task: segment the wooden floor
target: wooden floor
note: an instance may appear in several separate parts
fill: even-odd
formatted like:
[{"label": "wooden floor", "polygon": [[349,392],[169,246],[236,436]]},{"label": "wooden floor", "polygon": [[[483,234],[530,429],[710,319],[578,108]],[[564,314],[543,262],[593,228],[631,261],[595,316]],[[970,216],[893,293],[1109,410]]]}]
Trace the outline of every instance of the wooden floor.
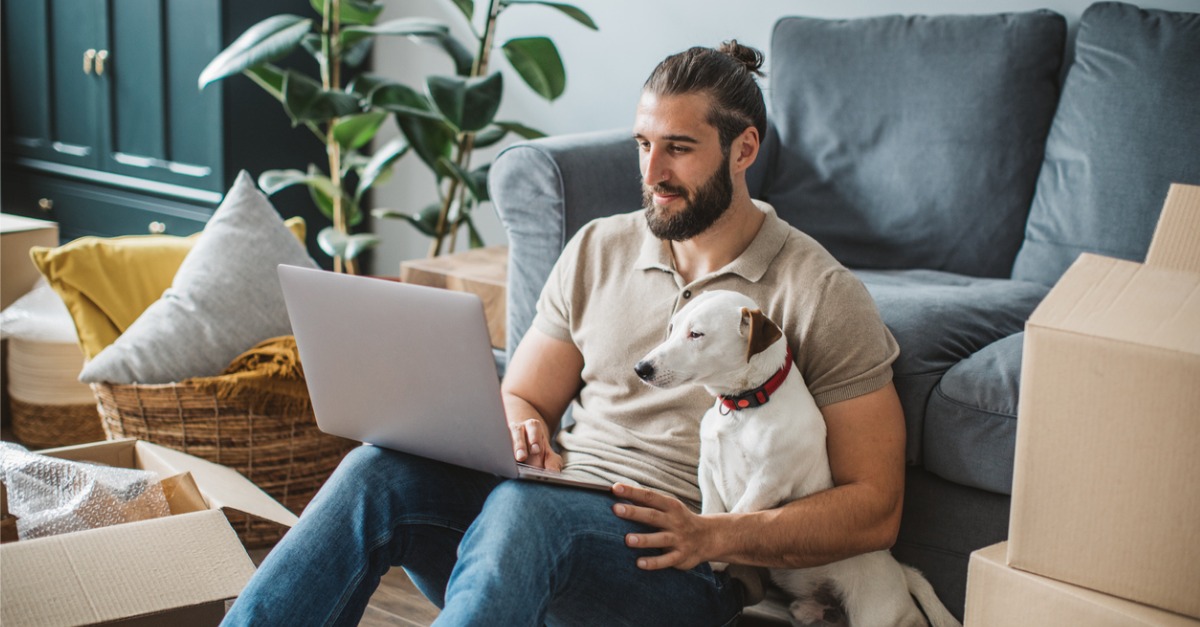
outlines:
[{"label": "wooden floor", "polygon": [[[383,577],[380,585],[371,599],[360,625],[364,627],[426,627],[431,624],[438,614],[437,608],[418,591],[401,568],[393,568]],[[266,555],[267,550],[251,550],[250,555],[255,564],[259,564]]]}]

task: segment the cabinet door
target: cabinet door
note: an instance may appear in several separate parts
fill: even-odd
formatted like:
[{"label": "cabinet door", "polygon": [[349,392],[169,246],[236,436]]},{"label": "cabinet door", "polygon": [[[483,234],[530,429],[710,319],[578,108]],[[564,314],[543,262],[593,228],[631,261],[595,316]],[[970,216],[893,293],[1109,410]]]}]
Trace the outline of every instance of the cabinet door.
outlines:
[{"label": "cabinet door", "polygon": [[96,72],[98,59],[106,48],[107,18],[103,0],[5,0],[3,17],[6,78],[5,93],[7,104],[6,132],[9,139],[6,149],[16,154],[72,166],[94,168],[100,165],[104,149],[101,128],[105,113],[103,105],[107,92],[105,78]]},{"label": "cabinet door", "polygon": [[221,118],[219,85],[200,91],[196,84],[204,65],[221,50],[219,0],[189,0],[185,2],[164,2],[160,0],[117,0],[110,3],[112,25],[110,53],[111,110],[108,141],[111,148],[102,167],[110,173],[218,192],[225,191],[221,176]]}]

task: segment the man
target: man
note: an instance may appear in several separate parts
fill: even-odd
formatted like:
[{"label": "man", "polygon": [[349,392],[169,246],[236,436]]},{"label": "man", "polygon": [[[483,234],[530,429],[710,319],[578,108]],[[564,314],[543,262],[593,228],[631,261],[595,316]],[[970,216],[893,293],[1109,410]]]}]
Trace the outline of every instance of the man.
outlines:
[{"label": "man", "polygon": [[[898,351],[863,286],[819,246],[778,218],[769,206],[751,200],[744,180],[765,131],[765,107],[755,78],[762,56],[732,41],[718,50],[696,48],[666,59],[647,80],[635,118],[646,211],[596,220],[570,241],[547,281],[532,328],[512,356],[502,390],[517,460],[614,483],[612,495],[498,478],[371,446],[351,452],[302,516],[300,522],[269,555],[226,619],[229,624],[356,624],[385,570],[400,564],[429,599],[442,608],[437,625],[722,625],[734,620],[742,608],[742,589],[724,573],[713,573],[708,561],[776,567],[807,567],[890,546],[897,532],[903,487],[903,419],[889,369]],[[828,449],[836,487],[777,509],[752,514],[700,516],[696,473],[699,419],[712,400],[701,390],[663,390],[641,385],[632,369],[637,359],[662,339],[671,314],[707,289],[733,289],[751,295],[783,328],[828,426]],[[570,404],[575,423],[559,432],[558,421]]]}]

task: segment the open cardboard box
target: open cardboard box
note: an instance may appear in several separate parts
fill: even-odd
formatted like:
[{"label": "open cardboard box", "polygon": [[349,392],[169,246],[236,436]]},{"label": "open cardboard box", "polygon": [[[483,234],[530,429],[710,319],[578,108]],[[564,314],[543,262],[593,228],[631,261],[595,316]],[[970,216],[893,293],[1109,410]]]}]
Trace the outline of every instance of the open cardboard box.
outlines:
[{"label": "open cardboard box", "polygon": [[1031,316],[1026,326],[1017,429],[1007,563],[1016,568],[1200,619],[1200,228],[1200,187],[1173,185],[1169,193],[1144,265],[1085,253],[1068,270]]},{"label": "open cardboard box", "polygon": [[126,439],[45,450],[38,453],[71,460],[97,462],[117,467],[151,470],[166,478],[189,472],[203,498],[190,507],[171,500],[172,516],[0,545],[0,625],[73,625],[118,622],[124,625],[171,623],[175,627],[218,624],[224,614],[226,601],[237,596],[256,569],[221,510],[228,507],[292,527],[297,517],[233,469],[144,441]]},{"label": "open cardboard box", "polygon": [[1200,627],[1200,621],[1148,606],[1012,568],[1005,564],[1007,548],[1005,542],[974,551],[970,556],[964,624],[968,627],[1059,627],[1067,625],[1098,627],[1159,626],[1164,627]]},{"label": "open cardboard box", "polygon": [[59,242],[59,231],[57,223],[7,214],[0,214],[0,309],[6,308],[15,300],[31,290],[41,275],[30,258],[30,249],[35,246],[55,247]]}]

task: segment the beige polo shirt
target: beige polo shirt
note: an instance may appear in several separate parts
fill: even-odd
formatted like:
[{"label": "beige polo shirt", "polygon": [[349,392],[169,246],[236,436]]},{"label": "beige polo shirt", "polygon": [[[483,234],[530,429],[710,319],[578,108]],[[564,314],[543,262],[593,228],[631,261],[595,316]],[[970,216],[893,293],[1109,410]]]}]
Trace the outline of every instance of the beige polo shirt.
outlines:
[{"label": "beige polo shirt", "polygon": [[733,290],[750,296],[784,330],[799,369],[820,407],[880,389],[892,379],[891,367],[899,348],[880,318],[876,306],[862,284],[814,240],[780,219],[770,205],[755,201],[767,217],[758,234],[741,256],[720,270],[686,284],[674,270],[669,245],[649,232],[642,211],[597,219],[582,228],[567,245],[549,276],[538,303],[534,326],[553,337],[573,343],[583,355],[582,387],[572,406],[573,425],[558,434],[567,473],[588,475],[607,481],[630,481],[677,496],[695,509],[700,499],[697,476],[700,419],[715,400],[700,386],[661,390],[640,382],[633,365],[666,337],[670,317],[692,298],[707,290]]}]

